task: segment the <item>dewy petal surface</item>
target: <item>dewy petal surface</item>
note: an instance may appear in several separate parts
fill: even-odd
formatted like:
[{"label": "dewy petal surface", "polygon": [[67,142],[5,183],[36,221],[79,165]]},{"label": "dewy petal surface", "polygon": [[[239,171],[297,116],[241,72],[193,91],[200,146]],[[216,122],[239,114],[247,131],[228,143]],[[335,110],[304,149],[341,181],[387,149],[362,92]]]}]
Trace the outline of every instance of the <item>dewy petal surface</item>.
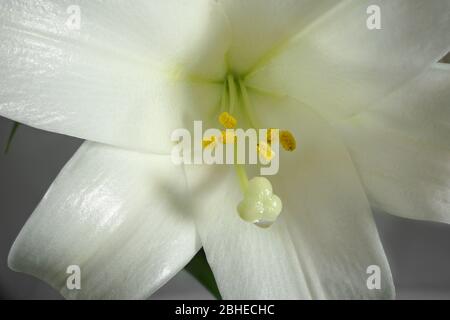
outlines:
[{"label": "dewy petal surface", "polygon": [[[141,299],[149,296],[186,265],[200,247],[193,222],[189,216],[184,204],[186,185],[182,168],[172,165],[168,156],[147,155],[122,150],[95,143],[85,143],[64,168],[26,224],[12,247],[9,258],[9,264],[12,269],[27,273],[46,281],[67,298],[90,299]],[[81,290],[68,290],[66,286],[67,268],[71,265],[78,265],[81,269]]]},{"label": "dewy petal surface", "polygon": [[[216,168],[186,167],[189,187],[194,194],[204,194],[206,198],[193,204],[198,231],[223,297],[229,299],[288,299],[393,298],[394,290],[389,267],[372,216],[370,207],[350,158],[343,144],[336,139],[334,133],[322,120],[292,99],[264,97],[251,93],[251,100],[261,123],[265,126],[291,130],[297,136],[298,148],[295,152],[282,154],[279,174],[267,177],[272,183],[274,191],[283,201],[283,210],[277,221],[268,229],[263,230],[251,224],[243,222],[236,213],[236,206],[242,198],[237,179],[231,168],[222,167]],[[366,271],[370,265],[378,265],[381,271],[381,290],[368,290],[366,283],[369,276]]]},{"label": "dewy petal surface", "polygon": [[232,41],[228,56],[229,65],[233,68],[235,72],[242,73],[249,71],[263,56],[271,51],[275,47],[282,43],[289,37],[302,30],[317,18],[339,2],[335,0],[285,0],[281,1],[265,0],[218,0],[223,7],[230,23]]},{"label": "dewy petal surface", "polygon": [[363,182],[372,205],[393,214],[410,218],[450,223],[450,73],[450,66],[440,63],[392,94],[370,110],[348,120],[336,123],[336,127],[341,133],[347,144]]},{"label": "dewy petal surface", "polygon": [[129,148],[165,153],[170,146],[170,134],[176,127],[185,127],[184,123],[215,107],[220,97],[220,90],[213,85],[201,85],[184,81],[191,77],[208,81],[222,76],[225,71],[224,53],[228,47],[228,27],[222,10],[212,1],[177,1],[173,0],[161,1],[112,1],[84,0],[76,2],[80,9],[80,30],[71,30],[66,24],[70,16],[67,10],[74,1],[19,1],[5,0],[0,3],[0,67],[2,74],[0,81],[0,115],[42,129]]},{"label": "dewy petal surface", "polygon": [[[304,31],[294,37],[265,65],[248,78],[248,84],[262,89],[290,95],[308,104],[330,120],[344,118],[354,115],[370,105],[377,102],[387,94],[424,71],[432,64],[444,56],[450,48],[450,2],[446,0],[427,1],[417,0],[357,0],[344,2],[323,16]],[[366,26],[366,21],[369,16],[366,11],[370,5],[378,5],[381,10],[381,30],[369,30]]]}]

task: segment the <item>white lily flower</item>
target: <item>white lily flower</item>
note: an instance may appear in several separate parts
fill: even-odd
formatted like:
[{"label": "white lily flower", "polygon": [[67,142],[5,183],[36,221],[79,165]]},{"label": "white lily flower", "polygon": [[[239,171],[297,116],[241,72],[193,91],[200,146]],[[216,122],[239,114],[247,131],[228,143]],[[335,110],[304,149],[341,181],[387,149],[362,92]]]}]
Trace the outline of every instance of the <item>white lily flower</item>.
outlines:
[{"label": "white lily flower", "polygon": [[[179,272],[203,246],[223,298],[280,299],[393,298],[394,290],[391,274],[371,213],[371,205],[403,217],[450,222],[449,139],[450,68],[435,65],[450,49],[450,0],[358,0],[352,1],[316,0],[153,0],[116,1],[80,0],[81,30],[67,27],[69,1],[31,1],[3,0],[0,4],[0,115],[28,125],[87,140],[63,169],[15,241],[8,260],[11,268],[43,279],[68,298],[146,298]],[[266,230],[241,220],[236,207],[244,199],[235,171],[228,166],[176,166],[170,161],[171,131],[192,126],[192,120],[201,120],[215,127],[225,85],[231,80],[249,100],[236,99],[237,121],[247,121],[245,107],[266,128],[285,128],[299,139],[296,151],[281,154],[280,173],[268,178],[277,196],[273,205],[284,209],[270,213],[276,223]],[[81,291],[66,288],[67,266],[80,265],[82,273]],[[381,7],[382,30],[369,30],[365,25],[370,4]],[[367,268],[372,265],[380,267],[381,289],[367,288]],[[262,188],[271,189],[263,182],[254,184]],[[245,202],[240,208],[252,207]]]}]

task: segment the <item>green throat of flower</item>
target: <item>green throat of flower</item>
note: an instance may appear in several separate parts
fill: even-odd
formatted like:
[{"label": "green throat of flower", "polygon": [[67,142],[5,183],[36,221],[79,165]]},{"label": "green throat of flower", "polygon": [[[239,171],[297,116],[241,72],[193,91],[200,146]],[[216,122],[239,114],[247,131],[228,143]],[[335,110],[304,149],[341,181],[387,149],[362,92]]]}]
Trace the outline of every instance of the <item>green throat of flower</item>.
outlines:
[{"label": "green throat of flower", "polygon": [[[217,118],[223,128],[221,137],[211,136],[202,141],[203,148],[214,148],[218,143],[227,144],[232,144],[236,147],[236,136],[234,131],[241,122],[247,123],[250,128],[255,129],[265,128],[259,124],[255,111],[251,103],[244,80],[241,78],[229,73],[224,81],[224,87],[221,99],[221,111]],[[243,195],[243,199],[237,206],[237,211],[243,220],[252,223],[261,228],[268,228],[276,221],[282,210],[282,202],[280,198],[274,194],[271,182],[265,177],[257,176],[249,180],[245,165],[234,162],[234,166],[239,182],[241,191]],[[265,141],[259,141],[257,145],[257,152],[261,158],[270,162],[276,155],[272,148],[272,143],[279,142],[284,149],[291,152],[296,149],[296,140],[292,133],[286,130],[267,128],[267,135]]]}]

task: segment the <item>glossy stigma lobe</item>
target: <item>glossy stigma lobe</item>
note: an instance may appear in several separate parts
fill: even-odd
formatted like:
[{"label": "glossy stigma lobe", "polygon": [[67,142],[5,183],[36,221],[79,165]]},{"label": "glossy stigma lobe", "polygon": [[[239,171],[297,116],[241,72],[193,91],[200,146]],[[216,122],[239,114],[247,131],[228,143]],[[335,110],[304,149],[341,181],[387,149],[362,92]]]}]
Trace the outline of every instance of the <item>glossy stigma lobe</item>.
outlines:
[{"label": "glossy stigma lobe", "polygon": [[282,204],[281,200],[277,195],[273,194],[272,186],[269,180],[263,177],[256,177],[249,181],[248,185],[244,193],[244,199],[239,204],[237,209],[240,216],[245,221],[253,223],[259,227],[266,228],[272,225],[276,220],[280,214],[282,209]]}]

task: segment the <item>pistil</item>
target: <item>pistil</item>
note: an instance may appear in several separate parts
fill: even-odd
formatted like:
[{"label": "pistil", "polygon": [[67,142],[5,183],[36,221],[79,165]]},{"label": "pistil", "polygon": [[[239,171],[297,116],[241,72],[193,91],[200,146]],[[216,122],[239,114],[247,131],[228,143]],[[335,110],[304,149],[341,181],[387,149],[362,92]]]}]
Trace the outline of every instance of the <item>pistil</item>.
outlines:
[{"label": "pistil", "polygon": [[[238,204],[237,209],[240,217],[244,220],[260,227],[266,228],[273,224],[281,212],[282,208],[282,203],[279,197],[273,194],[272,186],[269,180],[264,177],[255,177],[249,180],[244,164],[238,164],[235,158],[234,165],[236,173],[243,196],[243,200]],[[206,138],[203,142],[204,148],[214,148],[218,143],[227,144],[234,144],[235,152],[235,156],[237,147],[235,130],[238,124],[237,114],[243,116],[247,123],[254,129],[261,129],[249,97],[244,81],[240,78],[236,78],[232,73],[226,76],[221,102],[221,112],[218,118],[219,123],[223,126],[222,136]],[[274,137],[273,133],[275,129],[269,128],[266,141],[260,141],[257,145],[257,151],[261,157],[270,162],[276,156],[271,147]],[[280,131],[278,136],[278,129],[276,138],[280,137],[280,143],[285,150],[292,151],[296,148],[296,142],[294,136],[288,131]],[[238,106],[242,109],[237,110]]]},{"label": "pistil", "polygon": [[249,181],[248,178],[244,165],[238,164],[234,164],[234,165],[239,182],[242,193],[245,193],[247,190]]}]

